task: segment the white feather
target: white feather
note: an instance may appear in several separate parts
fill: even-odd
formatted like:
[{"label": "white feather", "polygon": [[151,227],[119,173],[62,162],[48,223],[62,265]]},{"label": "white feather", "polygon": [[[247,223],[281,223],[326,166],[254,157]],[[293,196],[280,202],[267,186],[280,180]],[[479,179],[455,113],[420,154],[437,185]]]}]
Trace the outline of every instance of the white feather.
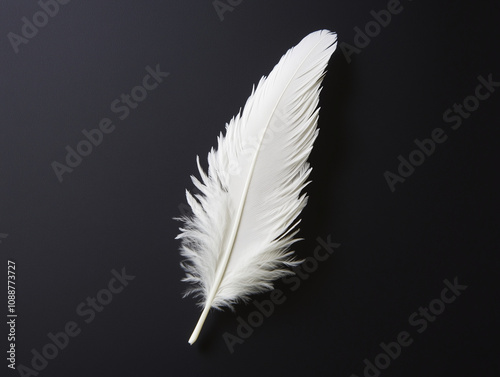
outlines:
[{"label": "white feather", "polygon": [[177,238],[182,239],[181,254],[185,259],[181,264],[186,272],[185,281],[193,285],[187,294],[192,293],[201,298],[202,314],[189,341],[190,345],[196,340],[210,308],[232,307],[236,302],[248,300],[250,295],[272,289],[274,280],[290,273],[290,267],[300,263],[294,259],[290,246],[297,241],[297,218],[307,201],[307,195],[301,192],[306,185],[311,170],[307,160],[318,132],[317,128],[319,93],[326,65],[336,46],[336,34],[324,29],[310,34],[284,55],[267,78],[263,77],[249,98],[243,110],[226,125],[226,134],[218,136],[218,148],[208,153],[208,175],[203,171],[197,158],[198,169],[202,180],[191,177],[200,194],[192,195],[186,190],[186,198],[194,214],[180,218],[184,223]]}]

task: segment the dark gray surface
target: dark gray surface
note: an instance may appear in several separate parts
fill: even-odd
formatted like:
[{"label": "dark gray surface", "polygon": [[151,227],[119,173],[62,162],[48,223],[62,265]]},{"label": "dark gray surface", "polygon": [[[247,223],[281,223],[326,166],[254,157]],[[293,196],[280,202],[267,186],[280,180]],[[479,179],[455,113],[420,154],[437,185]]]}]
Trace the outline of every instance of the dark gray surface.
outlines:
[{"label": "dark gray surface", "polygon": [[[240,305],[235,312],[211,313],[197,343],[190,347],[186,342],[200,314],[193,299],[182,299],[182,273],[176,237],[178,224],[171,219],[183,210],[185,188],[193,188],[188,176],[196,172],[195,155],[206,156],[224,125],[244,105],[253,85],[276,64],[283,53],[311,31],[326,28],[339,32],[339,41],[354,45],[355,27],[363,28],[372,18],[369,11],[386,9],[387,2],[315,1],[232,1],[234,10],[225,12],[222,21],[211,2],[124,1],[70,1],[15,54],[7,34],[21,34],[22,16],[31,19],[40,6],[30,1],[3,2],[0,11],[1,38],[0,217],[1,304],[6,306],[6,260],[16,260],[17,286],[16,363],[31,367],[31,349],[41,350],[50,340],[46,334],[61,332],[69,321],[75,321],[81,331],[38,375],[43,376],[147,376],[151,375],[222,376],[363,376],[364,358],[373,362],[381,351],[380,342],[390,343],[406,330],[414,341],[380,374],[384,376],[498,375],[498,293],[494,277],[498,270],[498,157],[499,91],[492,93],[455,131],[442,119],[445,111],[474,93],[480,75],[500,81],[498,42],[498,2],[402,1],[403,10],[358,54],[354,54],[349,65],[339,48],[330,62],[321,97],[320,134],[311,157],[313,169],[309,204],[304,212],[297,252],[303,258],[313,255],[320,237],[342,245],[299,284],[277,283],[286,299],[232,354],[223,339],[224,332],[237,335],[238,317],[248,318],[256,307]],[[415,149],[414,139],[426,139],[439,126],[449,137],[392,193],[384,177],[384,171],[397,172],[399,155],[406,157]],[[65,161],[67,144],[74,148],[84,137],[81,130],[97,128],[102,118],[111,119],[116,128],[60,183],[50,164]],[[158,66],[169,74],[123,121],[110,108],[111,103],[143,81],[147,68]],[[421,333],[408,321],[412,314],[430,303],[455,278],[468,288]],[[100,292],[123,267],[135,278],[89,323],[76,311],[80,304]],[[1,375],[16,375],[3,361]],[[2,336],[1,348],[7,350],[8,341]],[[259,301],[270,299],[268,293],[255,298]]]}]

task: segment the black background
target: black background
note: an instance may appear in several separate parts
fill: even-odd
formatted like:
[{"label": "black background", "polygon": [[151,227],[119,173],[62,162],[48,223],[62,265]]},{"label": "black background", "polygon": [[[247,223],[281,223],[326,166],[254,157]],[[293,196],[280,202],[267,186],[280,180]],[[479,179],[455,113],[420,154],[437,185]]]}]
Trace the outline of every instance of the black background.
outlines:
[{"label": "black background", "polygon": [[[498,257],[498,160],[499,92],[495,92],[455,131],[441,118],[447,109],[475,92],[479,75],[500,81],[498,2],[402,1],[403,9],[349,64],[339,47],[330,61],[321,96],[320,135],[311,156],[312,182],[307,190],[311,200],[303,213],[297,255],[310,257],[320,236],[342,245],[293,292],[282,281],[277,284],[287,299],[231,354],[222,337],[225,332],[236,334],[237,316],[246,318],[254,308],[240,304],[235,312],[211,312],[198,342],[191,346],[186,342],[200,314],[194,299],[182,299],[183,285],[175,217],[185,209],[184,189],[193,188],[188,175],[196,173],[195,156],[205,157],[224,125],[244,105],[253,85],[277,63],[282,54],[309,33],[322,28],[338,31],[339,41],[354,45],[355,26],[362,28],[372,19],[369,11],[386,9],[387,1],[244,1],[219,17],[211,1],[72,1],[59,8],[59,13],[15,54],[6,34],[21,33],[22,17],[30,18],[41,8],[33,1],[3,1],[1,7],[0,233],[9,235],[0,239],[1,312],[6,314],[6,272],[8,259],[17,261],[17,363],[31,367],[31,349],[41,350],[48,342],[47,333],[62,331],[68,320],[77,322],[82,332],[41,371],[39,376],[147,376],[151,375],[222,376],[363,376],[364,358],[373,361],[381,351],[379,344],[394,341],[401,331],[409,331],[414,342],[380,374],[384,376],[445,376],[498,375]],[[399,155],[407,156],[416,147],[412,140],[428,138],[437,126],[444,129],[449,138],[392,193],[383,175],[385,171],[397,172]],[[117,126],[60,184],[51,166],[52,161],[64,162],[66,145],[74,146],[83,139],[82,130],[95,128],[107,116]],[[141,83],[147,65],[171,73],[124,121],[110,111],[111,102]],[[109,284],[112,269],[123,269],[136,278],[88,325],[74,308]],[[421,335],[407,322],[411,314],[440,296],[444,279],[469,286]],[[2,357],[1,375],[17,375]],[[7,328],[5,324],[0,347],[7,352]],[[269,292],[255,299],[269,299]]]}]

